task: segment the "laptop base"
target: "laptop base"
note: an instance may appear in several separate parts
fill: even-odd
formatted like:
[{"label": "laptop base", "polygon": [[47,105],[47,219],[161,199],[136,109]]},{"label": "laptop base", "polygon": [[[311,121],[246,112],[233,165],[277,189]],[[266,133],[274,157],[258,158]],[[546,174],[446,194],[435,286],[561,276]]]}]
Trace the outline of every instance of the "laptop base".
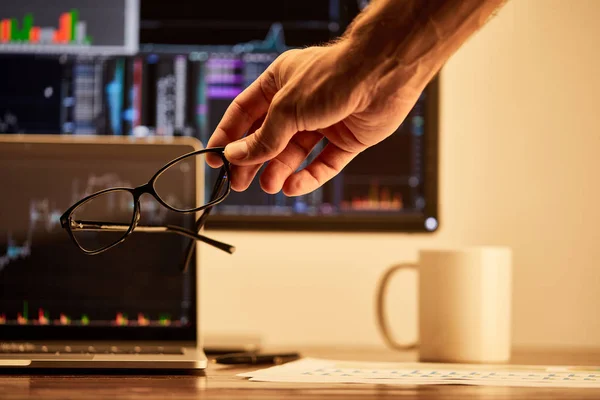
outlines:
[{"label": "laptop base", "polygon": [[205,369],[208,363],[207,358],[203,350],[186,344],[177,345],[176,343],[163,346],[140,343],[134,346],[129,343],[78,343],[68,342],[68,344],[52,343],[13,343],[0,343],[0,371],[5,368],[18,369],[38,368],[45,369],[138,369],[154,370],[161,369]]}]

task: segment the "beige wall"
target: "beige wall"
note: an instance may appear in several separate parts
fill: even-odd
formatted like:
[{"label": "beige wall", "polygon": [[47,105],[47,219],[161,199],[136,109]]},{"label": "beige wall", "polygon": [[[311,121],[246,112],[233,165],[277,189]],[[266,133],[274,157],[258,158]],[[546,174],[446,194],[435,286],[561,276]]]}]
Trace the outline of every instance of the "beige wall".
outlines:
[{"label": "beige wall", "polygon": [[[374,288],[383,269],[396,262],[415,259],[418,248],[452,244],[507,244],[515,250],[513,341],[519,345],[600,345],[600,234],[600,192],[597,173],[600,169],[599,101],[600,84],[598,47],[600,0],[511,0],[483,30],[470,40],[446,65],[441,75],[441,229],[435,235],[217,232],[213,235],[236,245],[239,250],[233,257],[204,247],[202,257],[202,319],[208,333],[251,332],[261,333],[268,344],[354,344],[383,346],[374,321]],[[403,340],[416,337],[415,276],[408,274],[393,281],[391,299],[395,333]]]}]

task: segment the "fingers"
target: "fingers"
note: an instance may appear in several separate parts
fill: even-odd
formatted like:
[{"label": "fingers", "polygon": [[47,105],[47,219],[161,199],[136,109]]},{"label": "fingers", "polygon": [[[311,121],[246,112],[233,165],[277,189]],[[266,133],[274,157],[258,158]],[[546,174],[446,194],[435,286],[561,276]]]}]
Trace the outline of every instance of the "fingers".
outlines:
[{"label": "fingers", "polygon": [[231,165],[231,187],[233,191],[241,192],[245,190],[249,187],[257,173],[263,165],[262,163],[249,166],[241,166]]},{"label": "fingers", "polygon": [[[263,163],[259,163],[257,164],[241,166],[231,164],[231,186],[233,190],[238,192],[246,190],[256,175],[259,169],[262,167]],[[248,134],[252,134],[263,124],[264,120],[264,116],[254,122],[248,131]]]},{"label": "fingers", "polygon": [[[257,120],[266,114],[272,99],[272,95],[264,91],[261,82],[265,75],[263,74],[234,99],[227,109],[207,144],[207,148],[225,146],[241,138],[251,127]],[[219,157],[208,155],[207,160],[210,166],[215,167],[221,166],[222,162]]]},{"label": "fingers", "polygon": [[225,151],[225,155],[230,162],[237,165],[251,165],[265,162],[275,157],[284,149],[291,138],[297,131],[295,102],[287,93],[287,91],[283,90],[276,95],[268,111],[263,125],[254,133],[236,142],[227,145]]},{"label": "fingers", "polygon": [[275,158],[271,160],[261,175],[260,182],[262,189],[269,194],[273,194],[277,193],[281,190],[286,179],[298,169],[313,149],[323,137],[321,133],[313,131],[304,131],[296,134],[289,142],[284,150]]},{"label": "fingers", "polygon": [[314,161],[310,163],[307,167],[291,175],[285,182],[283,186],[283,191],[286,196],[297,196],[306,194],[317,189],[336,175],[359,153],[357,152],[349,152],[341,149],[332,143],[328,143]]}]

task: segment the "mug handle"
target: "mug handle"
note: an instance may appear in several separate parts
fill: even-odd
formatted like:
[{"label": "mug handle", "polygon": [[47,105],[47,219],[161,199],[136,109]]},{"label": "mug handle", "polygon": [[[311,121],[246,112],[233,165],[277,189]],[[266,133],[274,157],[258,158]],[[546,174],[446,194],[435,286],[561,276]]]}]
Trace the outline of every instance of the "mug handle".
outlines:
[{"label": "mug handle", "polygon": [[379,281],[377,289],[376,313],[378,326],[384,340],[388,346],[396,350],[402,350],[404,351],[414,349],[418,347],[418,343],[415,341],[414,343],[404,344],[397,342],[392,336],[390,328],[385,315],[385,300],[390,278],[397,272],[404,269],[418,269],[418,265],[410,263],[403,263],[401,264],[395,265],[387,269]]}]

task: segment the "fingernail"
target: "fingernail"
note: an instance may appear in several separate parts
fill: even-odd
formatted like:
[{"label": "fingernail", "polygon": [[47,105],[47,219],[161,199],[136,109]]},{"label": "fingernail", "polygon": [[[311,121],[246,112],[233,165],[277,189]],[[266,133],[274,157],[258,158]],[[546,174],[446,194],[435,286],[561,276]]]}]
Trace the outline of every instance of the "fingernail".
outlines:
[{"label": "fingernail", "polygon": [[245,140],[232,143],[226,146],[225,151],[225,155],[228,159],[232,159],[239,160],[246,158],[248,154],[248,146]]}]

